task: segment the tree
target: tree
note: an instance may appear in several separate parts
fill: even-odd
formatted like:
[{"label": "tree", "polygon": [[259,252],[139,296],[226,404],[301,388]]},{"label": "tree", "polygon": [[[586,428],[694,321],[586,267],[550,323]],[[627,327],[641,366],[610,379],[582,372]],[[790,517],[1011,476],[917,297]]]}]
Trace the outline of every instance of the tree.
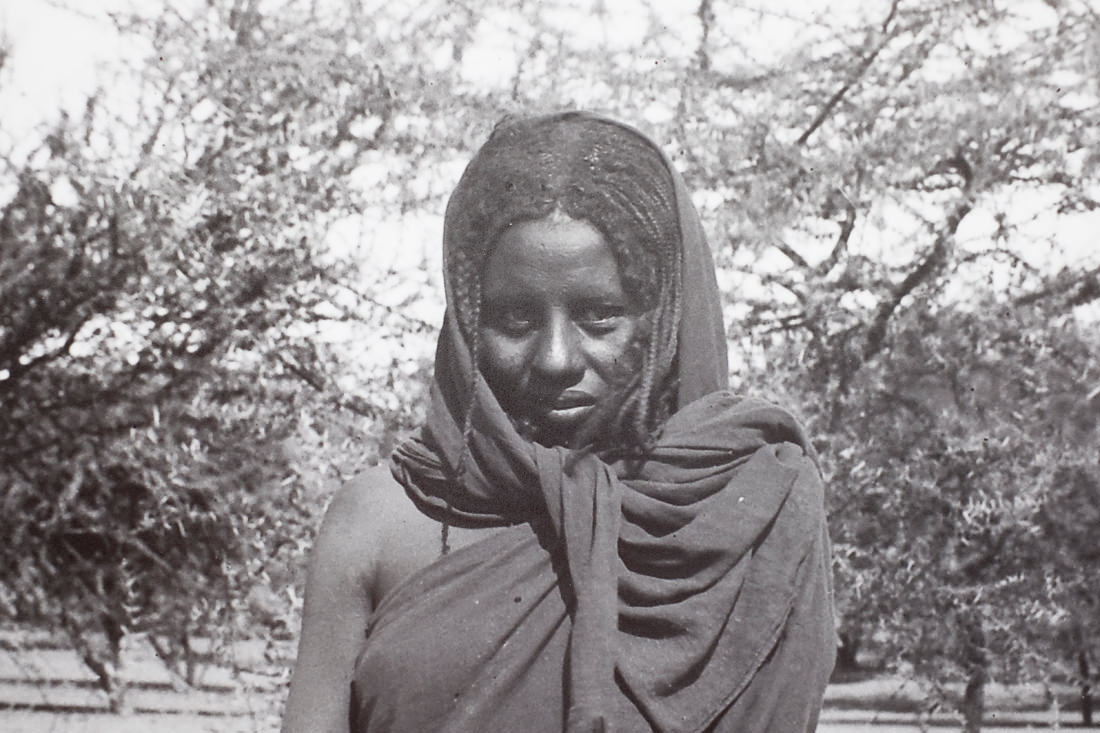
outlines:
[{"label": "tree", "polygon": [[[803,409],[829,477],[842,625],[847,638],[877,644],[892,666],[938,685],[961,683],[969,728],[980,725],[982,685],[987,678],[1090,681],[1098,632],[1090,518],[1096,505],[1094,390],[1099,263],[1091,249],[1063,249],[1057,239],[1098,210],[1098,17],[1087,2],[889,1],[821,12],[746,0],[702,0],[696,5],[504,0],[473,10],[464,4],[229,0],[160,16],[117,19],[157,50],[136,76],[137,126],[122,128],[106,101],[90,105],[85,120],[60,124],[37,159],[7,172],[17,193],[4,208],[0,285],[0,402],[19,422],[5,428],[0,487],[13,508],[4,518],[34,552],[10,555],[0,586],[13,614],[50,621],[65,607],[131,632],[191,613],[188,598],[156,595],[214,581],[225,595],[189,629],[215,628],[278,551],[299,558],[325,484],[378,457],[418,417],[441,294],[424,266],[378,272],[359,249],[381,251],[406,221],[435,222],[465,160],[504,113],[585,106],[636,122],[653,132],[695,189],[722,275],[739,384]],[[211,553],[180,552],[180,529],[210,537]],[[89,578],[76,598],[62,584],[68,562]],[[94,536],[86,564],[70,559],[74,534]],[[354,246],[334,234],[359,228]]]},{"label": "tree", "polygon": [[171,17],[126,20],[152,36],[165,62],[138,79],[137,100],[156,104],[142,111],[137,128],[124,130],[91,100],[84,121],[62,119],[28,163],[8,170],[15,192],[0,212],[0,438],[0,491],[5,509],[0,526],[6,538],[0,583],[6,615],[64,630],[119,710],[126,704],[118,669],[120,643],[129,634],[144,633],[170,657],[189,655],[188,636],[224,632],[240,622],[250,590],[276,564],[283,547],[308,545],[319,479],[294,460],[286,445],[301,433],[303,417],[331,409],[376,418],[382,410],[338,391],[321,374],[328,352],[317,325],[340,319],[341,270],[324,264],[318,236],[328,213],[353,207],[345,178],[372,141],[348,130],[385,102],[377,76],[334,48],[300,48],[288,32],[293,20],[264,20],[251,9],[218,7],[191,22]]},{"label": "tree", "polygon": [[[1049,558],[1063,555],[1065,534],[1039,528],[1040,515],[1065,500],[1066,465],[1090,466],[1089,444],[1070,444],[1046,402],[1060,394],[1084,401],[1096,378],[1094,324],[1099,269],[1093,252],[1059,272],[1045,268],[1043,252],[1073,261],[1036,235],[1035,223],[1015,209],[1021,203],[1068,218],[1096,211],[1096,16],[1086,4],[1039,5],[950,3],[932,6],[895,2],[882,7],[877,21],[846,37],[830,34],[798,51],[788,68],[746,91],[713,91],[711,95],[762,100],[740,115],[740,129],[757,130],[749,163],[729,175],[741,199],[730,201],[735,237],[760,253],[781,252],[783,263],[761,273],[762,258],[747,258],[742,288],[763,294],[737,303],[737,337],[768,371],[748,381],[805,406],[833,481],[832,524],[838,560],[838,586],[847,635],[855,639],[877,629],[893,664],[936,682],[964,680],[963,712],[969,731],[980,727],[982,683],[994,672],[1004,679],[1068,677],[1057,626],[1095,589],[1096,578],[1082,569],[1052,576]],[[1096,504],[1088,490],[1078,488],[1073,501]],[[1033,446],[1037,431],[1047,433],[1044,450]],[[1082,467],[1074,485],[1091,486]],[[703,169],[721,169],[712,152]],[[717,20],[706,38],[720,39]],[[1043,237],[1057,237],[1048,220]]]}]

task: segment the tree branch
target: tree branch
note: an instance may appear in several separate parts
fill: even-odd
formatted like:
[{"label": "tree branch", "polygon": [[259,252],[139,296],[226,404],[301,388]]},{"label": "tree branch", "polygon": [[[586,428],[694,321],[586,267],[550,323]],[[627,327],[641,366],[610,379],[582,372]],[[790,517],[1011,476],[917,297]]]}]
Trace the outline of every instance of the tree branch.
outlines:
[{"label": "tree branch", "polygon": [[888,324],[901,302],[918,287],[930,279],[946,265],[954,235],[963,218],[970,212],[973,202],[968,193],[951,213],[938,234],[935,242],[927,255],[920,264],[910,271],[885,302],[880,304],[865,337],[861,355],[864,362],[873,357],[882,349]]},{"label": "tree branch", "polygon": [[324,377],[296,362],[289,360],[284,354],[277,354],[276,358],[283,366],[317,392],[327,397],[329,403],[340,409],[345,409],[359,416],[374,419],[378,417],[378,411],[365,400],[356,395],[334,395],[329,391],[328,386]]},{"label": "tree branch", "polygon": [[879,54],[891,38],[888,32],[891,23],[896,13],[899,0],[893,0],[890,10],[881,27],[884,37],[862,61],[851,76],[829,99],[812,122],[796,141],[796,145],[803,146],[814,133],[828,118],[836,107],[855,84],[863,77]]},{"label": "tree branch", "polygon": [[1082,286],[1073,296],[1078,299],[1082,294],[1092,294],[1090,300],[1100,297],[1100,283],[1096,282],[1100,275],[1100,266],[1084,272],[1066,277],[1057,278],[1057,281],[1049,284],[1044,287],[1015,299],[1014,304],[1018,306],[1030,305],[1044,299],[1064,294],[1071,289],[1077,286]]},{"label": "tree branch", "polygon": [[697,15],[700,23],[701,31],[700,39],[696,54],[698,61],[699,69],[703,72],[708,72],[710,69],[710,57],[707,49],[711,25],[714,19],[714,13],[711,0],[700,0]]},{"label": "tree branch", "polygon": [[845,218],[841,224],[840,231],[836,242],[828,257],[817,267],[817,275],[824,275],[832,270],[847,251],[848,243],[856,222],[856,211],[854,205],[842,194],[845,204]]},{"label": "tree branch", "polygon": [[352,285],[334,276],[325,268],[316,268],[313,274],[325,282],[345,290],[351,294],[361,303],[366,304],[372,308],[380,309],[390,315],[399,317],[419,330],[436,330],[439,325],[409,315],[394,307],[383,303],[361,291]]},{"label": "tree branch", "polygon": [[810,268],[806,260],[796,251],[789,245],[776,236],[771,243],[777,249],[787,257],[795,265],[804,270],[809,270]]}]

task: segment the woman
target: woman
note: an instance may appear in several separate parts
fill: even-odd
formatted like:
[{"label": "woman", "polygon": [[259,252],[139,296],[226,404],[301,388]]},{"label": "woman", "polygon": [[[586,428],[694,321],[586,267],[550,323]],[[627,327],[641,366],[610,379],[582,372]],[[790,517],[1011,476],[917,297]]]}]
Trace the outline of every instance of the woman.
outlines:
[{"label": "woman", "polygon": [[501,123],[468,167],[446,209],[444,264],[448,309],[438,347],[430,413],[422,432],[395,451],[390,473],[371,473],[341,491],[328,511],[312,557],[299,655],[284,730],[456,731],[812,731],[835,650],[828,550],[820,477],[801,429],[787,413],[768,404],[727,393],[725,342],[714,271],[696,213],[677,173],[648,139],[624,125],[580,112]]}]

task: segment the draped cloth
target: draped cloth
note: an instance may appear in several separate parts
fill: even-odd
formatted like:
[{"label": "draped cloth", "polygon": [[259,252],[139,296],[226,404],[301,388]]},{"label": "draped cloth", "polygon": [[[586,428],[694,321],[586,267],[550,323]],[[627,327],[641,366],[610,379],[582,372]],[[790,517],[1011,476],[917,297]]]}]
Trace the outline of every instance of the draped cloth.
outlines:
[{"label": "draped cloth", "polygon": [[[725,340],[714,270],[699,221],[678,173],[665,161],[676,188],[681,240],[682,315],[677,338],[678,406],[640,466],[562,447],[545,447],[521,438],[476,370],[450,300],[437,351],[430,412],[422,432],[397,448],[392,471],[417,506],[431,517],[468,526],[501,527],[486,538],[449,554],[391,591],[371,616],[366,646],[356,666],[351,713],[352,730],[389,731],[792,731],[813,730],[835,653],[831,582],[822,485],[806,437],[791,415],[773,405],[726,392]],[[445,229],[445,249],[454,236]]]}]

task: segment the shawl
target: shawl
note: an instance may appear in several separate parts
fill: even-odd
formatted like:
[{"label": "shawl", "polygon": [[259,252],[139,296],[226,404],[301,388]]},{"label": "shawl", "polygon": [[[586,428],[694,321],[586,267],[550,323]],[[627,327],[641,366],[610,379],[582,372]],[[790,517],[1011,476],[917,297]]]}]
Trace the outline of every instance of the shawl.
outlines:
[{"label": "shawl", "polygon": [[[527,730],[812,731],[835,654],[831,580],[822,483],[806,437],[790,414],[765,402],[728,393],[725,339],[714,269],[697,215],[678,173],[664,160],[675,184],[681,239],[682,314],[676,344],[679,408],[666,422],[644,464],[628,466],[597,455],[535,444],[520,437],[476,369],[458,323],[448,282],[448,310],[438,345],[428,420],[418,435],[397,448],[391,467],[421,512],[466,526],[500,526],[488,538],[444,556],[386,596],[371,618],[366,645],[355,670],[351,716],[353,729],[478,731]],[[444,228],[445,249],[453,234]]]}]

